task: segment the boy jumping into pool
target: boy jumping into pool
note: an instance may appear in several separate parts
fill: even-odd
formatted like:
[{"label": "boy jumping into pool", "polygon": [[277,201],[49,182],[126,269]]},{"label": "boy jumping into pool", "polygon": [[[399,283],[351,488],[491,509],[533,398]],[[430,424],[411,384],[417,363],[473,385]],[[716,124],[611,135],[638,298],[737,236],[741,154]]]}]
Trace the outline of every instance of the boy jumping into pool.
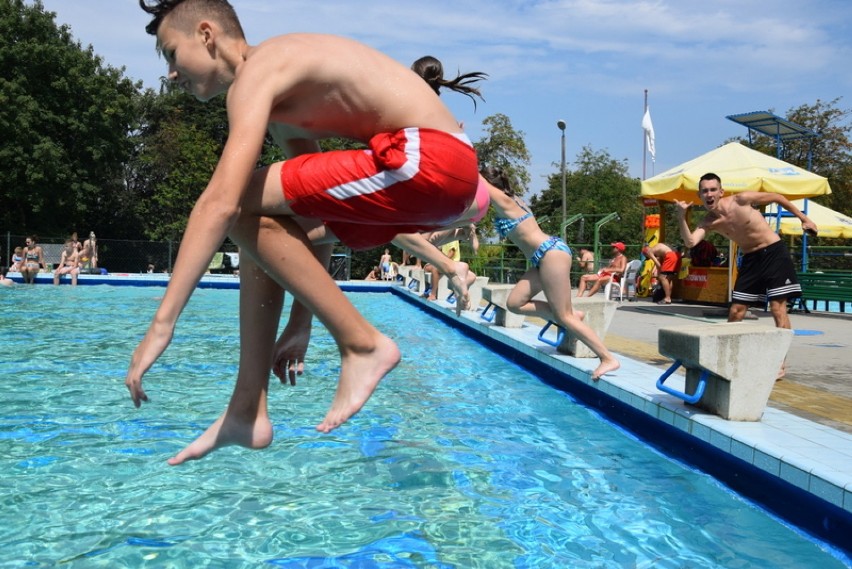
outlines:
[{"label": "boy jumping into pool", "polygon": [[[161,0],[152,5],[140,0],[140,6],[154,17],[145,30],[157,36],[157,46],[169,65],[168,78],[203,102],[226,92],[230,134],[212,179],[193,207],[169,286],[148,330],[132,357],[125,383],[136,406],[147,400],[141,378],[169,345],[179,316],[221,242],[229,234],[245,254],[241,270],[240,331],[240,369],[229,407],[201,436],[168,462],[175,465],[231,443],[257,449],[270,445],[273,430],[265,407],[276,330],[286,289],[328,328],[341,352],[341,373],[331,408],[316,429],[327,433],[358,412],[401,357],[397,345],[367,322],[349,302],[314,255],[308,238],[294,216],[322,221],[332,234],[351,247],[368,249],[388,242],[396,235],[440,228],[463,216],[474,216],[478,172],[474,149],[449,111],[417,75],[383,54],[351,40],[328,35],[288,34],[249,46],[234,11],[226,0]],[[290,159],[255,171],[267,129]],[[337,136],[367,142],[370,150],[319,153],[317,139]]]}]

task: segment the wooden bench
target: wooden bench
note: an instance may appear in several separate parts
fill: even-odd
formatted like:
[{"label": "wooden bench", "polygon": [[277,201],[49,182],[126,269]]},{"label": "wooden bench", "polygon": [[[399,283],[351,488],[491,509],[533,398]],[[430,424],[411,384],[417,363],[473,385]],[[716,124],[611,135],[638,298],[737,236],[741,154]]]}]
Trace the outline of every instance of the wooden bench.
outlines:
[{"label": "wooden bench", "polygon": [[792,308],[810,312],[810,310],[818,310],[818,305],[822,301],[824,309],[828,311],[830,302],[839,302],[840,312],[846,312],[846,305],[849,304],[852,312],[852,273],[847,273],[839,272],[818,272],[798,273],[797,277],[802,288],[802,297],[793,300]]}]

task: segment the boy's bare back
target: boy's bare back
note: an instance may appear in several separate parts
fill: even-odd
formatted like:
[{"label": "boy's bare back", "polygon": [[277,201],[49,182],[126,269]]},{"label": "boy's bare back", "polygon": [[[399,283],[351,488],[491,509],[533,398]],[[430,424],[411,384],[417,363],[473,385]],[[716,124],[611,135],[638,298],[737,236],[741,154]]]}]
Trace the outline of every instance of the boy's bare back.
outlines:
[{"label": "boy's bare back", "polygon": [[349,39],[323,34],[287,34],[267,40],[247,51],[244,62],[237,67],[234,81],[228,96],[245,96],[247,102],[268,96],[272,97],[269,121],[286,125],[292,138],[316,139],[337,136],[366,141],[379,132],[390,132],[409,127],[430,128],[452,133],[463,132],[456,120],[435,94],[421,78],[400,63],[369,47]]}]

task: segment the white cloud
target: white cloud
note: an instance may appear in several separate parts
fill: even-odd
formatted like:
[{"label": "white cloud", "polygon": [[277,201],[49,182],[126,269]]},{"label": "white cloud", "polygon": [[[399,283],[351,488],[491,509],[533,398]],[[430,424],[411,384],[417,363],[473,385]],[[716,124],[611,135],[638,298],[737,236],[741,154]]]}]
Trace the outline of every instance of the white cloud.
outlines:
[{"label": "white cloud", "polygon": [[[491,75],[484,87],[486,102],[474,113],[468,99],[447,94],[446,101],[476,135],[478,120],[499,112],[508,115],[516,128],[527,132],[527,143],[533,153],[534,180],[550,170],[557,141],[556,118],[568,120],[574,153],[584,144],[610,149],[615,158],[629,157],[632,171],[640,173],[642,94],[647,87],[653,100],[655,132],[660,146],[657,168],[669,167],[708,150],[727,137],[744,133],[723,118],[728,114],[771,108],[781,111],[821,98],[827,101],[850,91],[852,76],[845,71],[852,56],[852,3],[833,0],[700,0],[434,0],[361,1],[341,0],[232,0],[252,44],[279,33],[302,31],[347,35],[368,43],[406,64],[427,53],[442,59],[448,72],[478,70]],[[59,21],[71,23],[73,34],[116,67],[126,66],[128,75],[155,87],[166,69],[144,27],[149,19],[133,1],[97,0],[43,0],[47,9],[59,12]]]}]

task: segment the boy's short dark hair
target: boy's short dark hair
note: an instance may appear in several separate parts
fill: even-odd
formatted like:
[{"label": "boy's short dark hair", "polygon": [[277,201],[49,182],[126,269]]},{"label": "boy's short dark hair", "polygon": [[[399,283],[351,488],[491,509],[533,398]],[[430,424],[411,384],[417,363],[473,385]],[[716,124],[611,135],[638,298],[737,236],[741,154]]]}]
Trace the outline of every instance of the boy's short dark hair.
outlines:
[{"label": "boy's short dark hair", "polygon": [[699,186],[701,181],[706,181],[714,180],[717,181],[721,186],[721,181],[720,177],[716,174],[711,172],[708,172],[701,177],[699,181]]},{"label": "boy's short dark hair", "polygon": [[175,19],[173,23],[176,27],[188,29],[201,19],[207,18],[216,21],[229,36],[244,38],[244,33],[235,11],[227,0],[155,0],[154,4],[149,4],[148,0],[139,0],[140,6],[144,11],[152,15],[153,19],[146,27],[146,32],[152,35],[156,35],[164,19],[173,13]]}]

